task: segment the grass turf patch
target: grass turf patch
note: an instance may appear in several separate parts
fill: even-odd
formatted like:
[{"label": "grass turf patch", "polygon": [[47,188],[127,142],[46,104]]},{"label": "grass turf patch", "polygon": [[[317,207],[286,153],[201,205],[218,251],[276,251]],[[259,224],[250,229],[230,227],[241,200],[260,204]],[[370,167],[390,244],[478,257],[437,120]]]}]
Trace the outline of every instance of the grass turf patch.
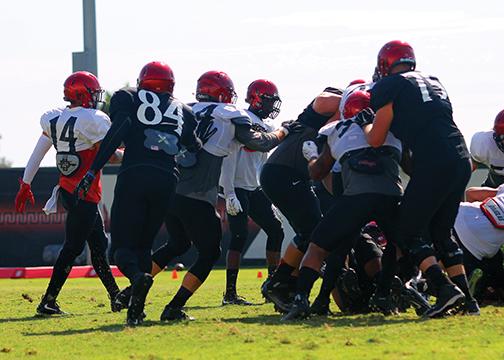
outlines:
[{"label": "grass turf patch", "polygon": [[[236,358],[245,359],[432,359],[504,359],[504,308],[484,307],[480,317],[457,316],[427,321],[420,320],[413,311],[394,317],[385,317],[378,315],[314,317],[309,320],[285,324],[280,322],[280,316],[274,312],[272,304],[264,304],[259,290],[262,280],[256,277],[257,269],[240,270],[238,285],[239,293],[258,306],[221,306],[226,271],[215,269],[202,287],[187,304],[187,312],[196,318],[194,322],[159,323],[159,315],[180,285],[183,272],[178,280],[173,280],[170,273],[164,273],[156,278],[147,300],[146,311],[147,317],[143,326],[132,328],[125,327],[126,312],[111,313],[108,298],[98,279],[69,279],[59,297],[60,307],[72,315],[49,318],[34,317],[36,306],[47,285],[48,279],[0,280],[2,297],[0,309],[0,359],[190,359]],[[123,278],[118,280],[122,288],[128,282]],[[337,311],[336,305],[332,304],[332,310]]]}]

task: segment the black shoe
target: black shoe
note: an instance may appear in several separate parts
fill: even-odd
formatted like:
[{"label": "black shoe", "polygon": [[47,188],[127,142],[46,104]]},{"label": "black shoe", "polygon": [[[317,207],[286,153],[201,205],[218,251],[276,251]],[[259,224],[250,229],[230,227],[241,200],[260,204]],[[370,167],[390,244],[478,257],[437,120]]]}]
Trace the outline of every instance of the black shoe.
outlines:
[{"label": "black shoe", "polygon": [[160,317],[161,322],[162,321],[170,321],[187,320],[191,321],[195,319],[186,313],[180,308],[171,307],[168,305],[166,305]]},{"label": "black shoe", "polygon": [[384,296],[374,293],[369,300],[369,308],[374,312],[379,312],[387,316],[394,315],[398,314],[398,309],[396,304],[393,299],[392,295],[389,294]]},{"label": "black shoe", "polygon": [[127,309],[128,307],[131,296],[131,286],[128,286],[119,292],[115,297],[111,299],[111,308],[112,312],[118,312],[122,310],[123,309]]},{"label": "black shoe", "polygon": [[403,298],[414,308],[417,315],[420,316],[424,315],[427,311],[431,309],[431,307],[427,299],[410,284],[408,281],[404,286],[401,291],[401,297]]},{"label": "black shoe", "polygon": [[241,296],[237,295],[236,291],[233,293],[225,293],[223,297],[222,303],[223,307],[225,305],[236,305],[247,306],[254,305]]},{"label": "black shoe", "polygon": [[359,284],[358,276],[354,270],[350,268],[345,270],[337,279],[336,282],[338,289],[349,299],[347,299],[350,304],[354,304],[360,302],[363,297],[363,294]]},{"label": "black shoe", "polygon": [[462,291],[456,286],[452,284],[444,284],[439,288],[438,292],[438,296],[435,305],[431,307],[428,311],[423,314],[424,317],[431,318],[441,316],[449,310],[458,306],[464,301],[465,297]]},{"label": "black shoe", "polygon": [[61,310],[61,309],[55,299],[48,301],[47,301],[44,296],[41,301],[36,310],[37,314],[46,316],[47,315],[51,316],[52,315],[67,315],[67,313]]},{"label": "black shoe", "polygon": [[309,302],[307,296],[303,296],[298,294],[295,297],[289,312],[282,317],[281,321],[290,321],[298,319],[305,319],[309,317],[310,313],[310,307]]},{"label": "black shoe", "polygon": [[334,314],[330,311],[330,299],[325,297],[321,297],[319,294],[310,307],[310,314],[322,316],[326,316]]},{"label": "black shoe", "polygon": [[282,283],[278,281],[273,281],[272,279],[268,279],[262,284],[261,291],[264,298],[272,302],[275,306],[275,310],[282,312],[289,312],[292,304],[292,301],[289,295],[289,288],[288,284]]},{"label": "black shoe", "polygon": [[480,308],[478,302],[474,299],[467,300],[467,298],[465,302],[464,300],[464,305],[462,306],[462,310],[464,315],[475,316],[479,316],[480,314]]},{"label": "black shoe", "polygon": [[149,290],[153,283],[153,278],[151,274],[143,273],[135,278],[132,284],[131,289],[131,296],[128,308],[127,317],[127,324],[130,326],[136,326],[141,324],[145,316],[144,312],[145,300]]}]

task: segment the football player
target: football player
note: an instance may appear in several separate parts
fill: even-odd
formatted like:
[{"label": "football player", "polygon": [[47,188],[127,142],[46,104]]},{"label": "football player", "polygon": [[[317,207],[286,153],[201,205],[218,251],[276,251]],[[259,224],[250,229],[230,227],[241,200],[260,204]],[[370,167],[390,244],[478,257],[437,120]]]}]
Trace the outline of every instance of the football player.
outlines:
[{"label": "football player", "polygon": [[[454,227],[455,233],[464,252],[464,265],[469,278],[477,268],[483,271],[483,282],[504,294],[504,272],[502,247],[504,243],[504,197],[504,184],[497,188],[481,187],[474,187],[466,189],[466,197],[467,201],[460,204]],[[479,314],[478,308],[474,308],[470,314]]]},{"label": "football player", "polygon": [[165,220],[170,236],[170,240],[153,254],[153,273],[159,273],[174,257],[184,254],[193,244],[198,251],[198,258],[185,276],[181,286],[173,298],[166,306],[161,315],[161,321],[191,319],[182,309],[188,300],[205,280],[221,254],[220,243],[222,234],[220,218],[215,209],[222,164],[224,158],[244,145],[251,150],[267,152],[282,142],[290,132],[299,131],[298,124],[286,124],[278,130],[269,133],[255,130],[251,119],[246,111],[238,109],[234,104],[236,97],[233,82],[226,73],[218,71],[210,71],[203,74],[197,81],[196,96],[198,102],[193,105],[192,109],[198,122],[197,134],[204,144],[193,163],[187,160],[181,162],[181,176]]},{"label": "football player", "polygon": [[[387,236],[391,234],[399,200],[402,193],[401,181],[399,177],[399,165],[402,149],[400,141],[390,134],[382,147],[375,150],[366,141],[366,137],[359,125],[355,121],[356,117],[331,123],[322,128],[320,133],[327,136],[327,143],[320,156],[314,142],[304,142],[303,153],[307,161],[311,178],[318,179],[327,175],[337,160],[342,165],[343,194],[335,198],[334,205],[313,231],[308,249],[301,263],[295,298],[289,313],[284,316],[283,320],[303,318],[309,315],[309,304],[308,297],[314,282],[318,277],[321,264],[332,251],[345,257],[355,245],[356,237],[362,227],[374,219]],[[366,96],[369,104],[369,93],[361,92]],[[359,92],[351,95],[357,97]]]},{"label": "football player", "polygon": [[488,176],[482,186],[495,188],[504,183],[504,109],[497,114],[497,115],[494,121],[493,131],[488,131],[478,132],[473,135],[470,145],[470,151],[473,161],[473,171],[476,167],[477,163],[481,163],[489,168]]},{"label": "football player", "polygon": [[[242,146],[238,151],[233,152],[223,160],[220,182],[226,201],[227,217],[231,234],[231,239],[226,258],[226,291],[223,298],[222,304],[251,305],[244,298],[237,295],[236,285],[240,262],[241,254],[248,237],[248,216],[264,230],[268,237],[266,245],[266,258],[269,275],[275,270],[280,258],[280,252],[284,234],[281,221],[270,200],[266,197],[259,184],[258,177],[260,170],[267,159],[267,153],[254,151]],[[275,119],[279,113],[281,102],[276,85],[270,81],[263,79],[252,81],[248,87],[246,101],[249,105],[247,112],[251,120],[253,129],[262,132],[273,132],[274,126],[265,119]]]},{"label": "football player", "polygon": [[111,214],[111,234],[115,260],[120,270],[131,282],[131,295],[127,316],[127,323],[132,326],[140,324],[145,316],[143,312],[146,296],[153,282],[151,274],[151,250],[154,238],[163,222],[170,198],[173,194],[178,176],[175,160],[175,156],[183,145],[190,151],[197,151],[201,144],[195,133],[196,124],[191,109],[173,97],[173,90],[175,82],[173,72],[167,64],[155,61],[145,65],[140,72],[136,88],[126,88],[115,92],[111,99],[110,109],[112,126],[103,140],[99,151],[90,169],[80,183],[76,191],[81,196],[89,192],[95,182],[95,177],[113,152],[124,142],[125,148],[123,161],[117,178]]},{"label": "football player", "polygon": [[268,197],[287,219],[297,235],[285,252],[275,273],[263,285],[261,290],[264,297],[272,302],[274,297],[277,303],[284,303],[289,301],[289,295],[292,291],[296,279],[292,275],[298,267],[309,242],[310,234],[321,219],[321,212],[318,200],[313,190],[307,168],[307,162],[302,153],[303,142],[316,139],[319,129],[329,121],[340,118],[339,108],[342,90],[334,88],[327,88],[307,106],[294,123],[298,123],[304,125],[304,130],[288,138],[270,155],[261,172],[260,179],[261,186]]},{"label": "football player", "polygon": [[112,302],[112,311],[120,311],[120,306],[116,305],[114,300],[119,291],[108,264],[106,256],[108,240],[104,232],[103,220],[98,208],[101,197],[100,171],[96,175],[96,181],[81,201],[76,201],[73,193],[83,175],[88,171],[102,141],[110,127],[110,118],[97,108],[102,99],[103,91],[96,77],[89,72],[79,71],[69,76],[64,83],[64,100],[70,102],[69,106],[53,109],[43,114],[40,121],[43,131],[25,169],[18,193],[15,200],[16,211],[23,213],[27,199],[34,205],[34,198],[30,185],[38,170],[42,160],[52,145],[57,152],[56,163],[60,174],[59,183],[53,191],[53,195],[44,208],[47,214],[56,212],[58,196],[67,213],[65,224],[65,241],[54,266],[51,278],[45,294],[37,308],[37,313],[43,315],[64,314],[56,300],[70,272],[76,257],[82,252],[87,241],[91,254],[92,265],[107,291]]},{"label": "football player", "polygon": [[[463,137],[453,120],[451,104],[446,91],[438,78],[415,71],[416,61],[413,49],[407,42],[395,40],[385,44],[379,52],[377,62],[377,73],[380,79],[371,90],[371,105],[376,114],[376,118],[370,109],[364,110],[358,118],[366,133],[368,143],[374,147],[381,147],[391,131],[410,150],[413,158],[413,172],[401,203],[398,224],[398,246],[409,253],[414,261],[433,285],[438,295],[436,303],[424,316],[431,317],[442,315],[448,310],[467,299],[464,306],[471,307],[475,304],[471,300],[463,264],[463,253],[454,239],[451,232],[462,196],[471,173],[469,154]],[[447,271],[449,279],[443,272],[437,261],[435,252],[425,234],[430,237]]]}]

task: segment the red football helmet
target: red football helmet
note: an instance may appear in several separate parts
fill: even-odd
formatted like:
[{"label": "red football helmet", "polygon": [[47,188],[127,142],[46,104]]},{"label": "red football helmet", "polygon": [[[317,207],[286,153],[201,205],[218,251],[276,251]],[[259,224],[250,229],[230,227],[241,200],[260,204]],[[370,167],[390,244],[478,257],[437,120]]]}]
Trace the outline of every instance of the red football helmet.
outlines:
[{"label": "red football helmet", "polygon": [[249,109],[256,113],[259,117],[264,119],[268,117],[272,119],[276,118],[280,112],[281,102],[276,85],[272,82],[264,79],[260,79],[252,82],[248,87],[245,101],[250,104]]},{"label": "red football helmet", "polygon": [[365,91],[355,91],[347,97],[345,101],[342,115],[344,119],[349,119],[358,114],[362,110],[370,106],[370,93]]},{"label": "red football helmet", "polygon": [[410,65],[410,69],[413,70],[415,69],[416,63],[414,52],[412,47],[406,42],[398,40],[394,40],[387,43],[380,49],[377,60],[377,71],[379,76],[382,77],[388,76],[393,67],[400,64],[406,64]]},{"label": "red football helmet", "polygon": [[101,101],[104,91],[101,87],[96,76],[89,72],[83,71],[78,71],[69,76],[64,83],[64,100],[70,102],[72,106],[80,106],[86,108],[96,108]]},{"label": "red football helmet", "polygon": [[497,114],[497,115],[494,121],[493,134],[494,139],[496,143],[500,150],[504,152],[504,109]]},{"label": "red football helmet", "polygon": [[149,90],[158,93],[165,93],[172,94],[175,83],[174,75],[172,70],[166,63],[157,61],[153,61],[145,65],[142,69],[139,75],[137,82],[137,88],[142,89]]},{"label": "red football helmet", "polygon": [[235,91],[233,82],[227,74],[221,71],[209,71],[201,75],[197,82],[196,94],[196,98],[198,101],[207,102],[234,103],[236,102],[237,96]]},{"label": "red football helmet", "polygon": [[360,84],[365,84],[366,82],[366,80],[362,79],[356,79],[352,81],[348,84],[347,88],[348,87],[349,87],[353,85]]}]

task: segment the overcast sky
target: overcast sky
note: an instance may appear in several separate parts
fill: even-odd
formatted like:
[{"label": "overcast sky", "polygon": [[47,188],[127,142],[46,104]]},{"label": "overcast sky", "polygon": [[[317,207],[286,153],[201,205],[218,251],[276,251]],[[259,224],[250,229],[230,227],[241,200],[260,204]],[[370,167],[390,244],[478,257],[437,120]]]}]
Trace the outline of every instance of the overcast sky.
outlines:
[{"label": "overcast sky", "polygon": [[[425,0],[421,2],[373,1],[222,1],[142,1],[96,0],[99,80],[105,89],[113,91],[127,83],[134,84],[142,65],[153,60],[163,60],[171,66],[176,76],[175,96],[186,102],[193,101],[196,80],[205,71],[214,69],[227,72],[233,80],[239,96],[238,104],[245,106],[244,99],[247,85],[257,78],[267,78],[278,86],[283,102],[279,121],[294,118],[327,85],[342,87],[355,78],[370,78],[375,65],[377,52],[385,42],[395,39],[407,40],[414,47],[419,70],[438,76],[446,88],[453,103],[455,119],[468,141],[475,131],[491,128],[495,116],[504,106],[504,3],[500,1],[441,1]],[[0,43],[2,48],[0,60],[2,115],[0,119],[0,157],[5,156],[16,166],[24,167],[41,132],[39,121],[42,112],[63,105],[63,82],[72,71],[72,52],[83,50],[82,20],[82,0],[34,1],[0,1]],[[52,151],[46,157],[42,165],[53,166],[55,162]]]}]

